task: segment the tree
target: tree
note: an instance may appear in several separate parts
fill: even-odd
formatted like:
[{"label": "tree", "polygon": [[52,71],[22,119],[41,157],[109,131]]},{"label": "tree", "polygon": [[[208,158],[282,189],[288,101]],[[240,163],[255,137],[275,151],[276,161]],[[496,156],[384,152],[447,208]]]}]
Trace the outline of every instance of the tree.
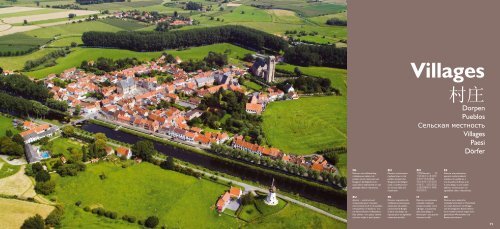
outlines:
[{"label": "tree", "polygon": [[45,224],[43,219],[39,214],[35,214],[37,215],[30,217],[24,221],[24,222],[21,227],[21,229],[43,229],[45,228]]},{"label": "tree", "polygon": [[302,72],[299,67],[295,67],[294,70],[295,75],[298,77],[302,76]]},{"label": "tree", "polygon": [[77,105],[74,110],[73,114],[74,116],[78,116],[80,114],[81,110],[81,106],[79,105]]},{"label": "tree", "polygon": [[159,220],[158,217],[154,216],[151,216],[149,217],[145,220],[144,225],[149,228],[154,228],[159,224]]},{"label": "tree", "polygon": [[28,23],[28,22],[25,18],[23,21],[23,25],[29,24]]},{"label": "tree", "polygon": [[71,42],[71,47],[76,47],[77,45],[77,43],[75,42]]},{"label": "tree", "polygon": [[68,18],[71,19],[77,16],[75,15],[77,14],[71,13],[69,15],[68,13]]},{"label": "tree", "polygon": [[8,137],[12,137],[13,133],[12,130],[8,129],[7,131],[6,129],[5,135]]},{"label": "tree", "polygon": [[48,195],[52,193],[54,191],[55,187],[55,182],[52,180],[48,180],[50,181],[42,182],[37,182],[35,186],[35,191],[44,195]]},{"label": "tree", "polygon": [[64,210],[62,206],[58,205],[47,217],[45,220],[45,224],[52,227],[55,227],[60,225],[60,220],[61,222],[64,212]]},{"label": "tree", "polygon": [[51,177],[49,173],[45,170],[42,170],[35,175],[35,180],[38,182],[44,182],[49,181]]},{"label": "tree", "polygon": [[132,148],[132,152],[138,157],[142,158],[144,161],[148,161],[151,162],[153,158],[154,155],[158,153],[157,152],[154,147],[153,142],[152,142],[148,140],[142,140],[135,143]]},{"label": "tree", "polygon": [[67,125],[62,128],[62,133],[65,137],[69,137],[74,135],[75,131],[75,128],[71,125]]},{"label": "tree", "polygon": [[3,74],[3,69],[4,68],[0,67],[0,74]]},{"label": "tree", "polygon": [[167,156],[166,160],[161,163],[160,166],[161,167],[164,169],[166,169],[173,170],[175,167],[175,163],[173,157],[169,156]]},{"label": "tree", "polygon": [[253,195],[250,192],[246,194],[241,196],[241,201],[242,205],[249,205],[254,203],[255,199]]}]

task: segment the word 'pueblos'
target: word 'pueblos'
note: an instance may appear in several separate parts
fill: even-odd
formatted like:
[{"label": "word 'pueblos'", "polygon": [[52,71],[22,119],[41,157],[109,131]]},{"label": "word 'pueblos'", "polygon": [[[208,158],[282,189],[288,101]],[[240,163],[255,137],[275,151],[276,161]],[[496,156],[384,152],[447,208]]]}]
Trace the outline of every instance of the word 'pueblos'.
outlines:
[{"label": "word 'pueblos'", "polygon": [[465,78],[473,79],[471,78],[477,78],[479,79],[484,77],[485,75],[484,71],[484,67],[476,67],[478,68],[470,67],[442,67],[442,63],[427,63],[429,62],[420,63],[417,68],[417,64],[412,62],[411,66],[414,73],[417,78],[421,78],[422,74],[425,74],[425,78],[439,78],[452,79],[456,83],[462,83]]}]

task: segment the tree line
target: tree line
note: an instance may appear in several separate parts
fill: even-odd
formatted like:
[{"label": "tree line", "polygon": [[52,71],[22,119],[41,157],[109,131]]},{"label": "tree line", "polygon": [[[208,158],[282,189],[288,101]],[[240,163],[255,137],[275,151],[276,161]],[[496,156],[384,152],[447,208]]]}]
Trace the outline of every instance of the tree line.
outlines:
[{"label": "tree line", "polygon": [[100,32],[92,31],[83,33],[82,38],[84,45],[95,47],[109,47],[125,49],[137,51],[160,51],[166,49],[172,49],[182,47],[198,46],[207,45],[218,43],[231,43],[246,46],[258,50],[267,49],[276,52],[283,50],[287,47],[287,42],[283,39],[277,36],[258,30],[236,25],[228,25],[224,26],[165,32],[143,31],[122,31],[114,33],[112,32]]},{"label": "tree line", "polygon": [[46,67],[48,67],[56,65],[55,61],[57,58],[66,56],[71,51],[68,49],[58,49],[60,50],[53,51],[37,59],[29,60],[26,61],[24,67],[24,71],[28,71],[37,67],[43,65]]},{"label": "tree line", "polygon": [[36,100],[43,103],[51,96],[48,89],[41,83],[36,83],[27,77],[23,75],[14,74],[7,77],[0,77],[0,90],[8,93],[15,96],[20,96],[24,98],[29,99]]},{"label": "tree line", "polygon": [[298,45],[287,48],[284,55],[285,62],[296,65],[303,66],[320,66],[340,68],[347,68],[347,48],[338,48],[333,45]]}]

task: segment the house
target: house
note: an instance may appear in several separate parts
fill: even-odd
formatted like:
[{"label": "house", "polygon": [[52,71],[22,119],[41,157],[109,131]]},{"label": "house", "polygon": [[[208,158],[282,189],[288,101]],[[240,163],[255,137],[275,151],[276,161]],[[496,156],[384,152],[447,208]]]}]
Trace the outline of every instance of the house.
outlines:
[{"label": "house", "polygon": [[122,157],[127,157],[125,158],[130,159],[132,156],[132,151],[130,149],[123,147],[118,147],[116,150],[116,152],[117,156]]},{"label": "house", "polygon": [[234,199],[236,199],[240,198],[242,194],[242,190],[240,188],[234,187],[231,186],[231,187],[229,191],[230,197]]},{"label": "house", "polygon": [[51,127],[51,126],[47,124],[42,124],[44,125],[37,126],[26,131],[20,133],[21,137],[24,139],[25,143],[31,143],[39,140],[45,137],[50,137],[54,135],[54,133],[56,133],[58,129],[57,127]]},{"label": "house", "polygon": [[248,113],[260,115],[262,113],[263,109],[262,105],[261,104],[253,103],[247,103],[246,106],[246,110]]},{"label": "house", "polygon": [[229,203],[231,199],[230,193],[229,192],[225,192],[219,199],[217,202],[216,206],[218,211],[221,212],[223,212]]}]

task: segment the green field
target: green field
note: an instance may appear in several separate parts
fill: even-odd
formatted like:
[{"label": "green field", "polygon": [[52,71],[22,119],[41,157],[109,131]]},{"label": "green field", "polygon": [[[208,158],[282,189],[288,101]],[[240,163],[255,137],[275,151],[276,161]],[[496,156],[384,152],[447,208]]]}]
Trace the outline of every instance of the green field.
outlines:
[{"label": "green field", "polygon": [[56,36],[65,35],[80,35],[87,31],[100,31],[113,32],[120,31],[121,29],[111,25],[105,23],[100,21],[89,21],[91,22],[86,22],[66,24],[62,25],[54,26],[47,27],[25,32],[24,33],[31,36],[35,37],[44,38],[52,38]]},{"label": "green field", "polygon": [[308,18],[308,20],[312,21],[321,26],[330,26],[326,24],[327,19],[337,18],[343,20],[347,20],[347,12],[341,12],[343,13],[332,14],[320,16]]},{"label": "green field", "polygon": [[263,114],[263,129],[269,144],[282,150],[287,153],[304,155],[305,154],[310,154],[322,149],[346,145],[347,119],[346,99],[342,96],[327,96],[323,97],[303,97],[297,100],[282,101],[270,103]]},{"label": "green field", "polygon": [[81,62],[85,60],[95,60],[100,57],[103,57],[116,59],[130,57],[136,57],[136,58],[144,61],[153,58],[158,58],[161,54],[161,52],[136,52],[127,50],[111,49],[87,48],[75,48],[70,54],[62,58],[56,59],[57,65],[51,67],[45,68],[35,71],[29,72],[25,72],[26,75],[36,78],[43,78],[52,73],[56,74],[62,72],[67,69],[80,66]]},{"label": "green field", "polygon": [[[242,58],[245,54],[250,53],[254,53],[254,52],[238,46],[227,43],[221,43],[219,44],[208,45],[206,46],[194,47],[182,50],[166,50],[166,52],[174,56],[178,56],[184,61],[191,59],[196,60],[200,60],[207,56],[210,51],[221,53],[227,53],[231,63],[237,59]],[[228,52],[225,51],[228,50]]]},{"label": "green field", "polygon": [[138,22],[139,21],[133,20],[126,20],[114,18],[109,18],[105,19],[102,19],[101,21],[107,24],[114,26],[123,30],[127,30],[130,31],[141,29],[147,26],[147,24]]},{"label": "green field", "polygon": [[83,43],[80,36],[72,36],[68,37],[63,37],[56,40],[52,42],[47,46],[50,47],[62,47],[71,46],[71,43],[74,42],[78,44],[83,44]]},{"label": "green field", "polygon": [[0,179],[6,177],[10,176],[18,172],[21,167],[22,166],[15,165],[11,165],[6,162],[2,159],[0,157]]},{"label": "green field", "polygon": [[311,17],[326,14],[331,14],[340,12],[346,9],[346,4],[337,4],[317,2],[308,2],[300,0],[282,0],[278,1],[274,0],[261,0],[257,1],[251,0],[244,0],[239,3],[244,3],[249,5],[252,4],[266,5],[267,6],[272,5],[274,9],[282,9],[291,10],[297,12],[297,13],[307,17]]},{"label": "green field", "polygon": [[25,11],[21,12],[11,13],[0,14],[0,18],[5,18],[23,16],[28,16],[32,15],[45,14],[57,12],[63,11],[64,10],[56,9],[39,9],[37,10]]},{"label": "green field", "polygon": [[[99,163],[101,164],[88,166],[86,171],[75,177],[55,177],[57,184],[55,197],[69,209],[63,221],[63,227],[78,227],[83,225],[93,227],[107,227],[106,221],[81,209],[76,209],[75,202],[82,201],[82,206],[100,207],[117,212],[120,218],[125,214],[137,217],[137,219],[144,219],[152,215],[159,216],[161,225],[165,224],[170,227],[185,228],[217,227],[222,228],[238,227],[239,222],[228,216],[223,215],[219,217],[215,210],[211,208],[220,196],[228,187],[205,180],[199,180],[193,177],[170,171],[163,170],[146,162],[123,169],[120,165],[115,165],[111,163]],[[94,224],[88,225],[85,219],[90,217],[80,217],[81,214],[100,219],[94,220]],[[104,173],[108,177],[102,181],[98,176]],[[198,220],[189,220],[194,216]],[[121,224],[122,220],[115,220]],[[138,227],[137,222],[134,226]]]},{"label": "green field", "polygon": [[[262,217],[249,224],[228,215],[216,213],[213,207],[218,197],[229,187],[203,179],[198,179],[175,172],[163,170],[156,166],[146,163],[137,164],[123,169],[120,164],[106,163],[100,163],[87,166],[87,170],[74,177],[65,177],[53,176],[57,183],[56,192],[51,197],[56,199],[65,206],[65,216],[62,222],[62,228],[75,228],[79,227],[92,228],[107,228],[112,227],[129,228],[137,228],[138,224],[127,223],[120,219],[114,220],[97,216],[82,210],[84,206],[97,207],[102,207],[108,210],[118,212],[118,219],[125,214],[141,219],[154,215],[158,216],[160,220],[160,226],[165,224],[169,228],[235,228],[245,226],[263,228],[270,228],[276,225],[296,225],[301,228],[310,228],[314,225],[318,228],[330,228],[343,227],[344,225],[326,217],[297,206],[289,204],[282,210],[278,212],[267,211],[271,216]],[[289,217],[293,213],[299,213],[302,217]],[[74,203],[81,200],[81,207],[76,207]],[[104,173],[107,178],[102,180],[98,177]],[[311,217],[304,221],[303,217]],[[260,206],[256,206],[255,211]]]},{"label": "green field", "polygon": [[343,95],[347,94],[347,69],[340,69],[325,67],[317,67],[313,66],[309,67],[304,67],[287,64],[279,64],[275,68],[290,72],[294,72],[295,67],[299,67],[303,74],[317,77],[326,78],[330,79],[333,87],[339,89]]},{"label": "green field", "polygon": [[17,51],[25,51],[29,50],[33,48],[36,48],[48,42],[51,39],[43,38],[38,38],[26,35],[27,34],[20,33],[16,33],[18,34],[13,34],[4,36],[0,36],[0,52],[3,53],[10,51],[14,53]]},{"label": "green field", "polygon": [[0,137],[6,136],[5,135],[7,130],[10,130],[14,133],[12,134],[16,134],[19,132],[12,124],[13,119],[8,117],[6,117],[2,115],[0,115]]},{"label": "green field", "polygon": [[262,88],[262,86],[256,83],[249,80],[245,80],[243,83],[243,85],[249,89],[251,89],[255,91],[260,91]]}]

